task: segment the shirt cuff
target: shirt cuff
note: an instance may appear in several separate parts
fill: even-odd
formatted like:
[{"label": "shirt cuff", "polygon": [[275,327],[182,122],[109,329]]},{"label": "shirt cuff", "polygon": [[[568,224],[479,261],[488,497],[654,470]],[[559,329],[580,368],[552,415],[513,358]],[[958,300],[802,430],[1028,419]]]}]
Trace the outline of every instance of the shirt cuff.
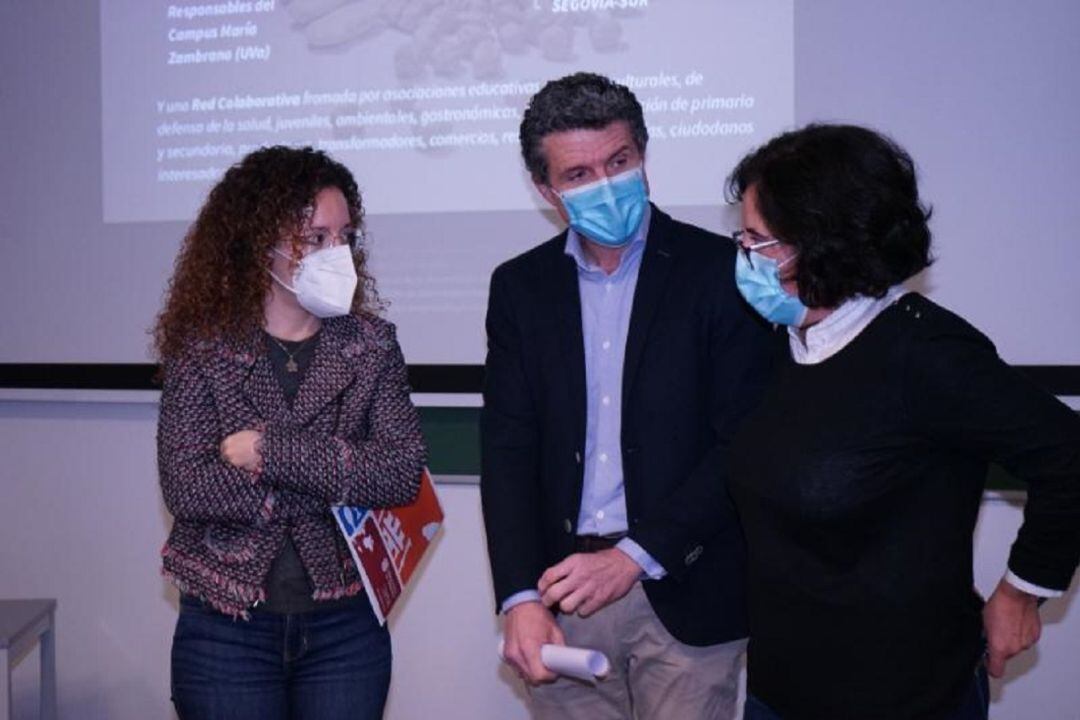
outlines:
[{"label": "shirt cuff", "polygon": [[503,601],[500,611],[503,615],[515,606],[523,603],[532,601],[541,602],[541,597],[538,591],[534,590],[523,590],[513,594]]},{"label": "shirt cuff", "polygon": [[1064,595],[1064,591],[1045,588],[1029,582],[1017,576],[1009,569],[1005,575],[1005,580],[1015,588],[1034,596],[1046,598],[1057,597]]},{"label": "shirt cuff", "polygon": [[637,563],[642,569],[643,573],[648,579],[655,580],[659,580],[666,576],[667,573],[663,566],[659,563],[646,551],[637,543],[628,537],[620,540],[615,547],[627,555]]}]

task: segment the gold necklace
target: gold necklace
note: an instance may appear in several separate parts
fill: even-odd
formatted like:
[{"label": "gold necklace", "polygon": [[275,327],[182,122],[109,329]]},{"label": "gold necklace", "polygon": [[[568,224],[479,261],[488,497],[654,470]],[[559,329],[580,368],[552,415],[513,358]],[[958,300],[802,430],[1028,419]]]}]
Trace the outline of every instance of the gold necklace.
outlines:
[{"label": "gold necklace", "polygon": [[317,332],[301,342],[299,346],[294,350],[290,352],[288,348],[283,343],[273,336],[267,333],[267,337],[277,345],[288,357],[285,367],[286,371],[290,373],[298,373],[299,367],[294,358],[310,341],[318,335]]}]

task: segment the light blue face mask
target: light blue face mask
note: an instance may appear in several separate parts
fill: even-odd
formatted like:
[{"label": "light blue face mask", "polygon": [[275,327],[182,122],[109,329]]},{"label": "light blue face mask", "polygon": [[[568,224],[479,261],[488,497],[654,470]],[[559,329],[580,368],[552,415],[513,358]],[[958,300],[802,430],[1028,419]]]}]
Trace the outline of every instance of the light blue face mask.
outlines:
[{"label": "light blue face mask", "polygon": [[629,243],[638,229],[644,216],[648,201],[642,170],[638,168],[560,193],[560,197],[572,228],[594,242],[609,247],[621,247]]},{"label": "light blue face mask", "polygon": [[799,327],[805,321],[808,309],[797,296],[790,295],[783,289],[779,276],[780,264],[773,259],[754,252],[753,265],[745,252],[739,251],[736,258],[735,271],[736,284],[740,292],[750,305],[768,321],[788,326]]}]

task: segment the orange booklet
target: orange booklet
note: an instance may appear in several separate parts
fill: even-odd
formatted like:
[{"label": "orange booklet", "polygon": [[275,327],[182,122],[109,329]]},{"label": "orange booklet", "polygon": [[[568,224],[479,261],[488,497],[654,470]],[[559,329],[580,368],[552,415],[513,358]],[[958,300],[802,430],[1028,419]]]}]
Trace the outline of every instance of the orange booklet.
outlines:
[{"label": "orange booklet", "polygon": [[355,506],[333,506],[332,511],[349,547],[376,615],[382,624],[416,570],[419,562],[441,526],[444,517],[428,469],[423,470],[418,498],[408,506],[369,509]]}]

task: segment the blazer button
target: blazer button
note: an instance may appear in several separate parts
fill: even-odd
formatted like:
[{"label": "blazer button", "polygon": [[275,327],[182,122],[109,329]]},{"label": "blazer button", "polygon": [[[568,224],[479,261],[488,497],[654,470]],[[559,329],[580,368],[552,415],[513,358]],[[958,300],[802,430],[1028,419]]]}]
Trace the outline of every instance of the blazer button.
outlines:
[{"label": "blazer button", "polygon": [[703,547],[699,545],[695,547],[685,556],[684,561],[687,566],[691,565],[700,557],[703,552]]},{"label": "blazer button", "polygon": [[582,461],[582,457],[580,451],[575,451],[574,455],[575,463],[580,465]]},{"label": "blazer button", "polygon": [[573,534],[573,524],[569,518],[566,519],[564,519],[563,525],[564,529],[567,534]]}]

